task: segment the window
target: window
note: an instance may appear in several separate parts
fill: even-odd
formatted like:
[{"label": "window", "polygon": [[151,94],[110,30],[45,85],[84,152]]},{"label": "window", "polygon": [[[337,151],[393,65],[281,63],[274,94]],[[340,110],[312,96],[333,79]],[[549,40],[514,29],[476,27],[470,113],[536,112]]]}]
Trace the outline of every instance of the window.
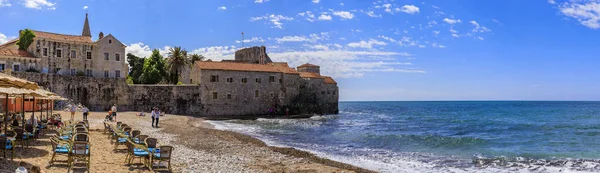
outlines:
[{"label": "window", "polygon": [[275,76],[269,76],[269,81],[270,83],[274,83],[275,81]]},{"label": "window", "polygon": [[105,58],[105,60],[109,60],[109,53],[105,52],[104,54]]},{"label": "window", "polygon": [[75,74],[76,76],[76,69],[70,69],[70,74],[74,76]]},{"label": "window", "polygon": [[112,44],[112,40],[110,38],[109,40],[109,44]]},{"label": "window", "polygon": [[58,49],[56,51],[56,57],[62,57],[62,50]]},{"label": "window", "polygon": [[228,94],[227,97],[227,99],[232,99],[232,95],[230,94]]},{"label": "window", "polygon": [[211,75],[211,82],[218,82],[219,81],[219,77],[216,75]]},{"label": "window", "polygon": [[332,94],[335,95],[336,93],[336,91],[333,91]]},{"label": "window", "polygon": [[330,91],[327,91],[327,94],[330,94]]},{"label": "window", "polygon": [[120,61],[120,54],[115,54],[115,61]]},{"label": "window", "polygon": [[247,83],[247,78],[242,78],[241,81],[243,83]]},{"label": "window", "polygon": [[322,91],[321,94],[325,94],[325,91]]},{"label": "window", "polygon": [[228,83],[233,83],[233,78],[228,78],[226,79]]},{"label": "window", "polygon": [[92,52],[87,52],[87,59],[92,59]]},{"label": "window", "polygon": [[270,94],[271,99],[272,98],[274,97],[274,93],[272,91]]},{"label": "window", "polygon": [[86,76],[87,76],[91,77],[92,75],[92,70],[91,69],[87,69],[86,72]]},{"label": "window", "polygon": [[42,54],[44,55],[42,56],[48,56],[48,48],[43,48]]},{"label": "window", "polygon": [[256,78],[255,81],[257,83],[261,83],[261,78]]},{"label": "window", "polygon": [[15,64],[14,66],[13,64],[13,71],[20,71],[20,65],[19,64]]},{"label": "window", "polygon": [[0,71],[4,71],[5,69],[5,64],[0,64]]},{"label": "window", "polygon": [[115,78],[120,78],[120,70],[115,70]]},{"label": "window", "polygon": [[283,83],[283,79],[281,77],[279,80],[279,83]]},{"label": "window", "polygon": [[218,93],[217,92],[213,92],[212,95],[213,100],[214,99],[218,99]]},{"label": "window", "polygon": [[72,50],[70,54],[71,59],[72,58],[76,58],[76,56],[77,52],[74,50]]},{"label": "window", "polygon": [[109,77],[109,72],[110,71],[106,70],[104,72],[104,77],[107,78]]},{"label": "window", "polygon": [[255,90],[255,97],[259,97],[259,90]]}]

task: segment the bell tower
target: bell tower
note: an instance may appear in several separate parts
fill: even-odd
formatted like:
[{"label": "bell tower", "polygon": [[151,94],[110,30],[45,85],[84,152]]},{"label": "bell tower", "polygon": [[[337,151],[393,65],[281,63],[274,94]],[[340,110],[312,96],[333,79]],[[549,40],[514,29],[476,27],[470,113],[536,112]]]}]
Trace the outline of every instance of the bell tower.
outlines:
[{"label": "bell tower", "polygon": [[88,20],[88,14],[86,13],[85,21],[84,24],[82,32],[82,36],[86,36],[91,38],[92,37],[91,34],[90,28]]}]

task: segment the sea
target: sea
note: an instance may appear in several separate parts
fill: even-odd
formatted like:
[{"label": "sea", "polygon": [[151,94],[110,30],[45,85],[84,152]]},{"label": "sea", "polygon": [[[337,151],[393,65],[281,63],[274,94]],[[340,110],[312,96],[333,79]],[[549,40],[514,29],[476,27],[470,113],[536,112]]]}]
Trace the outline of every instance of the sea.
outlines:
[{"label": "sea", "polygon": [[558,101],[425,101],[421,102],[339,102],[339,114],[333,115],[314,116],[308,119],[273,119],[210,121],[217,129],[228,130],[243,133],[264,141],[270,146],[290,147],[311,152],[325,158],[354,165],[379,172],[600,172],[600,102]]}]

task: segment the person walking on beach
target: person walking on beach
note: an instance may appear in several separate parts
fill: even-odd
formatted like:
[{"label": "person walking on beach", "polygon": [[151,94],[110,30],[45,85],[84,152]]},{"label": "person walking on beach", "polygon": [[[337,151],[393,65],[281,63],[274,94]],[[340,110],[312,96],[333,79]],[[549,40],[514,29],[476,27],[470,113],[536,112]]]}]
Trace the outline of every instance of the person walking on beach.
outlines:
[{"label": "person walking on beach", "polygon": [[83,110],[83,120],[87,120],[87,117],[89,113],[89,109],[86,107],[84,107]]},{"label": "person walking on beach", "polygon": [[111,109],[112,115],[114,117],[114,121],[117,121],[116,116],[117,118],[117,108],[116,104],[114,104]]},{"label": "person walking on beach", "polygon": [[71,120],[74,120],[74,116],[76,111],[77,105],[73,103],[73,105],[72,103],[70,108],[71,116]]},{"label": "person walking on beach", "polygon": [[[158,124],[160,115],[160,111],[158,110],[159,109],[155,107],[153,111],[151,112],[152,122],[152,127],[158,127]],[[156,125],[154,124],[156,121]]]}]

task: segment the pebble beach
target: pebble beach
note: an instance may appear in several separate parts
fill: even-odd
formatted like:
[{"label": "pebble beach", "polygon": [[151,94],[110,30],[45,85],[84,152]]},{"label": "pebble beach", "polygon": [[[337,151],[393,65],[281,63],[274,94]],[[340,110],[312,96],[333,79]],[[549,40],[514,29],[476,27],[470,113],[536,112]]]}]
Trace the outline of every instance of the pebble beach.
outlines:
[{"label": "pebble beach", "polygon": [[[117,115],[117,120],[127,124],[145,134],[158,139],[158,145],[169,145],[174,147],[172,163],[173,172],[373,172],[358,167],[318,157],[310,153],[290,148],[283,148],[267,146],[264,142],[243,134],[227,131],[217,130],[200,118],[168,114],[160,118],[160,123],[158,128],[151,127],[151,118],[147,116],[138,116],[133,112],[122,112]],[[151,172],[139,162],[139,159],[134,160],[132,165],[125,164],[125,151],[115,151],[107,135],[103,133],[104,128],[103,123],[106,112],[91,112],[88,118],[90,123],[91,161],[90,172]],[[14,172],[20,162],[25,162],[28,167],[35,165],[41,167],[44,172],[65,172],[70,171],[66,164],[67,157],[57,155],[55,163],[50,166],[49,162],[52,155],[50,143],[48,137],[52,131],[47,131],[38,140],[32,141],[32,145],[28,148],[17,148],[14,159],[0,159],[0,172]],[[76,164],[71,172],[88,172],[82,164]],[[67,119],[70,115],[62,111],[63,119]],[[82,114],[78,113],[75,119],[78,121],[82,119]]]}]

